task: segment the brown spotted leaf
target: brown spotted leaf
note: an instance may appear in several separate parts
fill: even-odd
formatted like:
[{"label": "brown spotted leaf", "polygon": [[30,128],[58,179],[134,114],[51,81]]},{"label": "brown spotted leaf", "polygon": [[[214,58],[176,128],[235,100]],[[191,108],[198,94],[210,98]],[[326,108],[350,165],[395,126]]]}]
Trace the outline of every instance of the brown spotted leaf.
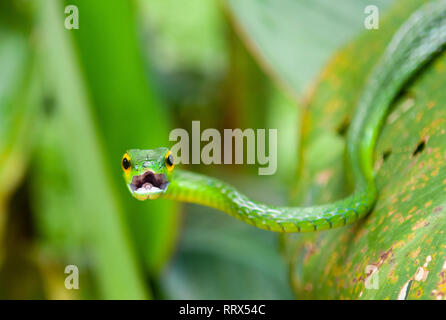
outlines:
[{"label": "brown spotted leaf", "polygon": [[[291,282],[297,298],[339,299],[446,299],[446,89],[446,54],[442,54],[422,70],[394,103],[378,142],[375,154],[375,166],[379,197],[374,210],[367,218],[351,226],[325,232],[303,235],[287,235],[282,238],[285,252],[290,265]],[[399,1],[380,24],[380,30],[368,31],[334,57],[323,73],[310,98],[305,112],[302,146],[302,160],[298,185],[294,191],[299,204],[326,203],[348,194],[348,168],[344,167],[345,132],[367,76],[400,24],[424,1]]]}]

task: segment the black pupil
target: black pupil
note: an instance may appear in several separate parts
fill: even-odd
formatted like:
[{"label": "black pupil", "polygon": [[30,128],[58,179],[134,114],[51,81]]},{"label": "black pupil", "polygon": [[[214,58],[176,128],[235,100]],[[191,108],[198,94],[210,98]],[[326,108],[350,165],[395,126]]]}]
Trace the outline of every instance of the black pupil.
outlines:
[{"label": "black pupil", "polygon": [[130,163],[128,159],[126,158],[124,158],[122,162],[122,164],[124,168],[124,169],[128,169],[130,167]]},{"label": "black pupil", "polygon": [[173,164],[173,157],[171,154],[167,157],[166,161],[169,166],[172,166]]}]

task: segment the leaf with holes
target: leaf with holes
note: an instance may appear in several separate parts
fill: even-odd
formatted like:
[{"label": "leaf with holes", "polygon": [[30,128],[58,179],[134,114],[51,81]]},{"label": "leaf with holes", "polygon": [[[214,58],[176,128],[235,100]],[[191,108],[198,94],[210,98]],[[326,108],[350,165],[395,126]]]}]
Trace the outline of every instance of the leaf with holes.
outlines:
[{"label": "leaf with holes", "polygon": [[[394,103],[380,136],[375,153],[376,180],[379,192],[379,197],[374,210],[367,218],[356,224],[335,230],[307,235],[289,235],[282,238],[291,270],[291,280],[297,298],[390,299],[446,299],[446,124],[446,54],[442,54],[420,72]],[[309,103],[304,119],[303,149],[300,181],[294,192],[301,197],[299,203],[324,203],[346,195],[349,191],[344,177],[348,172],[343,166],[344,132],[369,72],[400,25],[423,1],[408,1],[399,1],[380,24],[379,31],[367,32],[333,58],[323,73]]]}]

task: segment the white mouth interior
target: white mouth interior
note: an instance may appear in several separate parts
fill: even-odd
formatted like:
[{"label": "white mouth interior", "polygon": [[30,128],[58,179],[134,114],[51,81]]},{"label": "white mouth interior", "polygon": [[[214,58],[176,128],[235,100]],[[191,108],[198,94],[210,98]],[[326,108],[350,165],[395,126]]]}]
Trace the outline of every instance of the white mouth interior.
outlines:
[{"label": "white mouth interior", "polygon": [[141,195],[154,194],[162,192],[166,190],[168,185],[167,179],[165,175],[161,173],[162,174],[153,173],[155,172],[149,170],[142,174],[138,176],[134,176],[131,183],[128,186],[131,192]]},{"label": "white mouth interior", "polygon": [[164,191],[164,189],[161,189],[157,187],[150,185],[146,185],[148,186],[143,186],[135,190],[134,192],[138,194],[142,194],[157,193]]}]

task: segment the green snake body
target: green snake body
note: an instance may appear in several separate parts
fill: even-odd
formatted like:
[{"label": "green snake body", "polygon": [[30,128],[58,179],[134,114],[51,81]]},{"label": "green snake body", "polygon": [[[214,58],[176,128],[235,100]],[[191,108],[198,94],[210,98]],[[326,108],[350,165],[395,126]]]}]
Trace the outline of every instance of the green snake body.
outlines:
[{"label": "green snake body", "polygon": [[[123,159],[124,176],[131,193],[140,200],[162,197],[180,201],[197,203],[218,209],[259,228],[280,232],[309,232],[329,229],[353,223],[370,212],[377,198],[377,191],[374,180],[373,163],[373,155],[374,147],[390,105],[407,82],[444,47],[446,40],[446,1],[436,1],[425,4],[413,14],[399,29],[369,77],[359,101],[347,135],[347,160],[355,182],[354,192],[344,199],[325,205],[306,207],[277,207],[253,201],[228,184],[216,179],[187,171],[173,170],[172,160],[168,148],[160,148],[152,150],[128,150]],[[144,187],[138,189],[143,183],[143,175],[149,183]]]}]

